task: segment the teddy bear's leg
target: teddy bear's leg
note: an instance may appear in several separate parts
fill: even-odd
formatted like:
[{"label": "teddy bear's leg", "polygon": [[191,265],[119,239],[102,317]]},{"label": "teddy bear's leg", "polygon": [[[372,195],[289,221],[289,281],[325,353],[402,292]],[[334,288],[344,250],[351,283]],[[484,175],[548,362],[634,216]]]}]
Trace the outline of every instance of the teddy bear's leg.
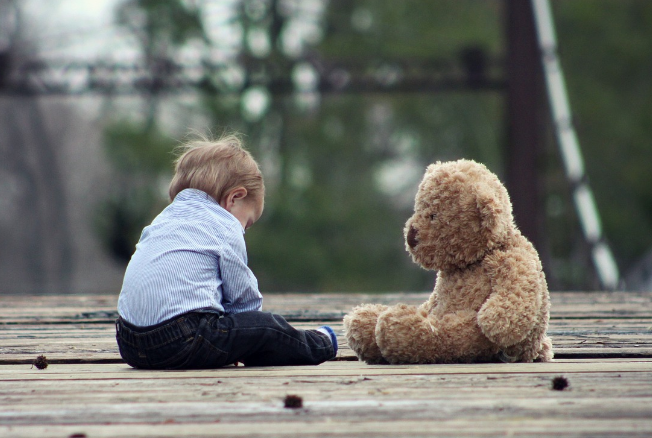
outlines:
[{"label": "teddy bear's leg", "polygon": [[376,329],[376,340],[383,357],[392,364],[405,363],[430,363],[469,362],[486,358],[498,352],[482,334],[476,322],[476,313],[469,311],[462,311],[447,315],[438,319],[428,315],[425,310],[412,306],[401,304],[388,309],[380,315]]},{"label": "teddy bear's leg", "polygon": [[375,364],[386,363],[381,354],[375,339],[375,332],[378,316],[388,308],[388,306],[377,304],[369,304],[355,307],[350,314],[346,314],[343,321],[348,345],[352,349],[359,359],[365,361],[370,364]]}]

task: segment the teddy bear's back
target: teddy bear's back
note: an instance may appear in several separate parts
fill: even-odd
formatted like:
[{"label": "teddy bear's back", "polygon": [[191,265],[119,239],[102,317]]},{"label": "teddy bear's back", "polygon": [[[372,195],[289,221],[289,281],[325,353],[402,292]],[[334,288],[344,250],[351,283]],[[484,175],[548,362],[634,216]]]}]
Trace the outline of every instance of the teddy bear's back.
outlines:
[{"label": "teddy bear's back", "polygon": [[[549,295],[544,272],[538,253],[530,241],[522,235],[516,227],[510,234],[503,248],[496,251],[484,259],[493,275],[499,275],[511,277],[515,285],[521,281],[526,280],[538,290],[540,299],[542,300],[541,305],[545,305],[548,300]],[[504,263],[503,260],[513,260],[518,267],[518,271],[513,269],[511,271],[501,270],[495,271]]]}]

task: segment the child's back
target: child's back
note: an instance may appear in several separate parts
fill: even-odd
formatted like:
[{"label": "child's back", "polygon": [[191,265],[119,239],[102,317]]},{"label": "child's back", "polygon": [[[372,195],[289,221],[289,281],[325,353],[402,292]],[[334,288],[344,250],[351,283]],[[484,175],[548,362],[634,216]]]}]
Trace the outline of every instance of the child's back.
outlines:
[{"label": "child's back", "polygon": [[199,309],[208,309],[219,312],[234,313],[261,309],[262,297],[258,289],[257,280],[247,265],[246,249],[241,225],[236,218],[223,208],[206,193],[195,189],[185,189],[176,196],[174,200],[143,232],[139,243],[126,271],[118,306],[120,315],[129,322],[138,326],[154,325],[186,312]]}]

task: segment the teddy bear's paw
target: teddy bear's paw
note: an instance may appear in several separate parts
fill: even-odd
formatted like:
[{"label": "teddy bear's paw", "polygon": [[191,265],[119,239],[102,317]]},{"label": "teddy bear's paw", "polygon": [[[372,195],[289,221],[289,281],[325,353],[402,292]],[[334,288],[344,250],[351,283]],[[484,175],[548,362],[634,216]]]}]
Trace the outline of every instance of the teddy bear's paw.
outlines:
[{"label": "teddy bear's paw", "polygon": [[552,346],[552,341],[548,336],[544,336],[544,338],[542,341],[540,350],[538,352],[538,356],[536,360],[542,362],[549,362],[553,360],[554,354]]},{"label": "teddy bear's paw", "polygon": [[345,337],[349,346],[360,360],[364,361],[370,364],[374,364],[387,363],[382,356],[375,339],[375,330],[378,318],[381,313],[387,309],[387,305],[369,304],[355,307],[351,313],[347,314],[344,318]]},{"label": "teddy bear's paw", "polygon": [[536,339],[532,340],[527,340],[518,344],[505,348],[501,349],[497,358],[503,362],[511,363],[514,362],[547,362],[551,361],[553,356],[551,339],[544,335],[540,342]]}]

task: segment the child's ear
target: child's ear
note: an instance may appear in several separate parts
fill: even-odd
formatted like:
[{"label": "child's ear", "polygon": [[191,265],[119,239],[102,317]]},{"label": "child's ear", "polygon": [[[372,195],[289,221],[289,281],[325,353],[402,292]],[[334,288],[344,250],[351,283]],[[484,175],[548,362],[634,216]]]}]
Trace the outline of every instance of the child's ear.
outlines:
[{"label": "child's ear", "polygon": [[247,196],[247,192],[246,188],[242,187],[238,187],[233,189],[226,194],[222,199],[219,204],[225,209],[230,212],[233,206],[237,200],[241,200]]}]

